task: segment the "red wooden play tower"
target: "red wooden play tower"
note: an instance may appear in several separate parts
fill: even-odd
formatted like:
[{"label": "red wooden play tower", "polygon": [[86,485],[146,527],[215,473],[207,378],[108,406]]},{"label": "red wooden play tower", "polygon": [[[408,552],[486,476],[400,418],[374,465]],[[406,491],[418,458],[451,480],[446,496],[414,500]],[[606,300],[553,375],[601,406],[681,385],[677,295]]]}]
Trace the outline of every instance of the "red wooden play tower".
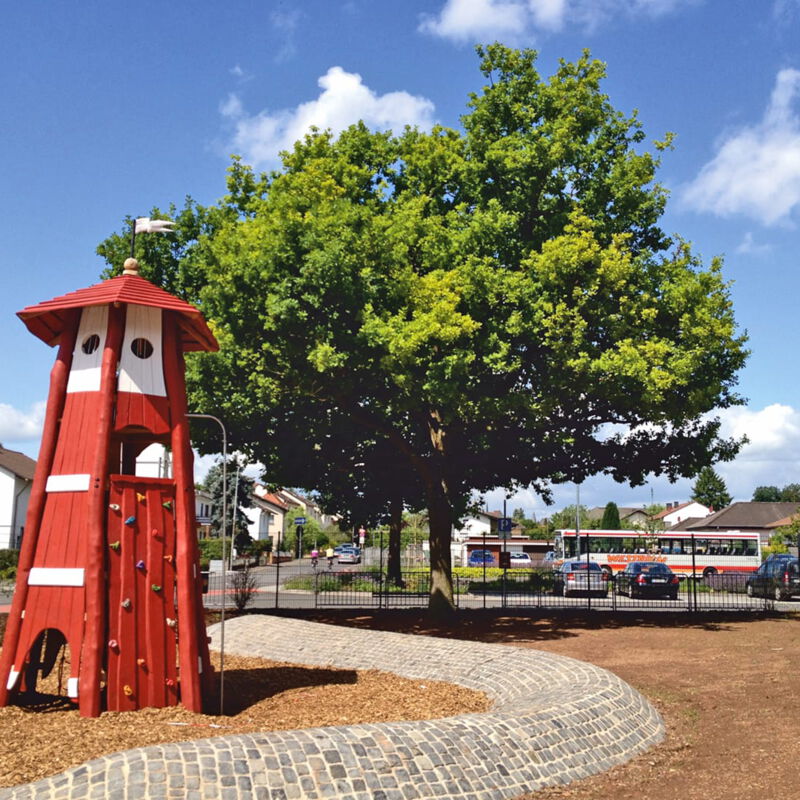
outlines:
[{"label": "red wooden play tower", "polygon": [[[42,441],[28,512],[14,596],[0,659],[0,707],[14,701],[20,692],[34,692],[39,674],[50,672],[63,645],[69,645],[71,665],[66,694],[78,701],[82,716],[96,716],[103,710],[125,710],[181,703],[193,711],[200,711],[213,682],[204,623],[194,507],[193,459],[187,423],[183,352],[218,350],[218,344],[198,310],[140,277],[135,259],[129,259],[121,276],[25,309],[18,314],[31,332],[59,351],[52,372]],[[172,447],[173,479],[136,476],[136,456],[155,441]]]}]

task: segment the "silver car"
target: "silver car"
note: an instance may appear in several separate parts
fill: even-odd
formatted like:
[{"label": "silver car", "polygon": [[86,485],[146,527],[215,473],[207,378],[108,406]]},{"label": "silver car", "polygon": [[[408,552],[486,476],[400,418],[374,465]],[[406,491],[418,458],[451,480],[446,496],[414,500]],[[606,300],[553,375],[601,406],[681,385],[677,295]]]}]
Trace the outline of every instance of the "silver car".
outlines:
[{"label": "silver car", "polygon": [[576,594],[591,594],[606,597],[608,592],[608,583],[607,576],[598,563],[582,560],[573,560],[564,562],[555,574],[553,587],[554,593],[561,594],[566,597]]}]

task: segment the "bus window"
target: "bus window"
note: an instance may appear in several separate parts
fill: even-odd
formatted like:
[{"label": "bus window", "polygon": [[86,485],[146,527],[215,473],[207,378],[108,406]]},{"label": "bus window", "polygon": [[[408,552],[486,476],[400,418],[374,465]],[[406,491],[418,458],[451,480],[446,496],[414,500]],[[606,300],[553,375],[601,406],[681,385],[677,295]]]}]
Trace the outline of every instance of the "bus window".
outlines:
[{"label": "bus window", "polygon": [[683,554],[683,549],[681,540],[672,540],[672,552],[675,554]]}]

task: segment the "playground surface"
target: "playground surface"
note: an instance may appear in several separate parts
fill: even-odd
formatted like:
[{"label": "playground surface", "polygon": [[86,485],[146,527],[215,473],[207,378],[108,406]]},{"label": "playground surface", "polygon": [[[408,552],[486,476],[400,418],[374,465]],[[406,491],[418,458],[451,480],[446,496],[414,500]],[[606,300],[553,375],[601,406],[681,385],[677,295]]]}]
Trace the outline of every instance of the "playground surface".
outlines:
[{"label": "playground surface", "polygon": [[[648,698],[660,712],[668,728],[665,741],[622,765],[594,777],[522,796],[545,800],[598,800],[605,797],[659,799],[724,797],[728,800],[749,798],[759,791],[766,796],[798,797],[796,743],[800,738],[800,696],[797,692],[796,665],[800,659],[800,615],[766,618],[739,615],[691,617],[680,615],[570,617],[566,615],[538,619],[529,615],[471,612],[460,615],[455,625],[433,625],[423,612],[381,612],[338,611],[302,614],[305,619],[345,626],[396,631],[535,649],[572,657],[609,669]],[[351,705],[342,701],[349,684],[313,685],[308,676],[293,687],[301,694],[280,706],[276,696],[269,703],[279,705],[278,716],[289,715],[290,706],[302,706],[306,721],[289,720],[288,727],[351,724],[356,718],[342,719]],[[196,729],[187,736],[186,726],[158,725],[177,733],[174,739],[226,735],[228,731]],[[376,692],[368,703],[375,713],[398,701],[388,693]],[[144,744],[132,739],[128,725],[128,737],[108,742],[109,751]],[[8,731],[5,750],[15,749],[16,732]],[[68,741],[72,734],[64,730],[60,741]],[[338,719],[324,716],[326,710],[339,715]],[[55,763],[49,774],[65,768]],[[236,661],[226,658],[233,674]],[[442,709],[436,716],[455,712]]]}]

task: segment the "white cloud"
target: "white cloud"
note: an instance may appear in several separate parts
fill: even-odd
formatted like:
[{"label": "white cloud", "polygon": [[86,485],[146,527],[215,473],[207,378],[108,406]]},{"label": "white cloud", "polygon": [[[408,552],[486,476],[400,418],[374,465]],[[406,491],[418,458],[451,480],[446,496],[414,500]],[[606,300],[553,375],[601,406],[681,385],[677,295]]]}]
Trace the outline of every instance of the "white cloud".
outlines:
[{"label": "white cloud", "polygon": [[401,130],[406,124],[429,129],[433,123],[434,104],[428,99],[400,91],[379,95],[364,84],[359,74],[347,72],[336,65],[317,81],[322,91],[316,99],[303,103],[292,109],[283,109],[272,113],[262,111],[254,115],[247,115],[238,95],[230,95],[220,108],[220,113],[234,125],[233,139],[229,146],[251,164],[259,166],[276,162],[279,151],[289,149],[314,126],[322,130],[331,129],[335,134],[361,119],[371,128]]},{"label": "white cloud", "polygon": [[30,442],[40,439],[45,413],[46,403],[42,401],[35,404],[27,411],[18,410],[8,404],[0,403],[0,442],[7,445],[11,442]]},{"label": "white cloud", "polygon": [[528,11],[525,3],[514,0],[507,2],[503,0],[448,0],[437,18],[426,14],[420,26],[421,31],[459,42],[487,39],[504,39],[515,37],[523,31],[528,21]]},{"label": "white cloud", "polygon": [[779,72],[765,114],[760,122],[731,133],[721,141],[716,156],[702,168],[699,174],[684,192],[684,200],[692,208],[725,216],[742,213],[766,225],[788,222],[792,214],[800,205],[800,118],[795,107],[800,91],[800,70],[784,69]]},{"label": "white cloud", "polygon": [[295,9],[284,12],[278,10],[271,15],[271,21],[275,29],[284,37],[284,41],[273,59],[279,63],[284,62],[292,58],[296,54],[297,50],[295,39],[295,33],[299,23],[303,15],[300,10]]},{"label": "white cloud", "polygon": [[772,247],[768,244],[760,244],[756,243],[752,234],[749,230],[744,236],[743,239],[736,249],[736,253],[748,255],[764,255],[771,251]]},{"label": "white cloud", "polygon": [[699,0],[447,0],[438,15],[424,14],[419,27],[420,31],[461,43],[497,39],[512,42],[528,39],[538,31],[550,32],[562,30],[567,24],[586,30],[591,30],[606,22],[623,16],[633,17],[646,16],[655,17],[674,12],[682,6],[695,4]]}]

